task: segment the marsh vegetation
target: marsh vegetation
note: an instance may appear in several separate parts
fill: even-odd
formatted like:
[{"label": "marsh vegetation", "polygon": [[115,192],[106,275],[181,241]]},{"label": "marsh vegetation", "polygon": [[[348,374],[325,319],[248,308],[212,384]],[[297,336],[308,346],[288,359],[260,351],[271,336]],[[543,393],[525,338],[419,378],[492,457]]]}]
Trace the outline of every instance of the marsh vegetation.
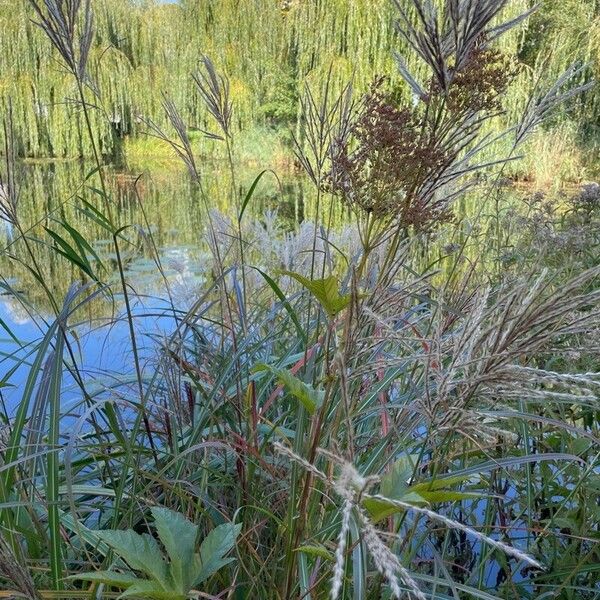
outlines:
[{"label": "marsh vegetation", "polygon": [[188,598],[346,599],[596,599],[600,597],[600,421],[598,357],[600,338],[600,186],[593,182],[598,115],[599,5],[578,0],[535,6],[524,0],[183,1],[174,4],[104,0],[0,0],[0,93],[2,116],[0,314],[0,597],[184,600]]}]

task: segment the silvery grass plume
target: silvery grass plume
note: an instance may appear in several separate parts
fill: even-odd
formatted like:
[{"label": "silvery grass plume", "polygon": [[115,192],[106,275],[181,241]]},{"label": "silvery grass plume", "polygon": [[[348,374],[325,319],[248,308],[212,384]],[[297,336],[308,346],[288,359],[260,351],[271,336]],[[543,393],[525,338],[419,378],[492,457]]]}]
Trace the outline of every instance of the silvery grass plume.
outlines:
[{"label": "silvery grass plume", "polygon": [[[230,98],[230,85],[227,77],[217,72],[213,63],[208,56],[203,56],[201,60],[201,68],[191,75],[196,85],[202,99],[207,109],[218,124],[223,134],[227,137],[231,137],[232,133],[231,127],[233,114],[233,104]],[[211,137],[222,139],[220,136],[203,132]]]},{"label": "silvery grass plume", "polygon": [[[330,487],[342,499],[342,522],[335,554],[335,563],[331,586],[331,599],[337,600],[343,584],[347,537],[349,533],[351,520],[354,518],[377,569],[386,579],[394,597],[401,598],[403,593],[402,585],[406,588],[411,596],[420,600],[427,599],[412,576],[381,538],[391,536],[377,530],[361,505],[362,499],[372,499],[387,503],[407,512],[425,516],[446,526],[463,532],[495,548],[516,559],[536,568],[542,568],[541,564],[529,555],[503,542],[494,539],[470,527],[427,508],[414,505],[378,494],[373,494],[369,492],[379,481],[378,476],[364,476],[348,461],[324,449],[318,449],[318,453],[338,467],[338,475],[332,478],[282,444],[275,441],[274,446],[275,450],[301,466],[309,473]],[[400,539],[399,534],[391,534],[393,538]]]},{"label": "silvery grass plume", "polygon": [[13,584],[16,589],[15,597],[23,597],[32,600],[41,600],[42,596],[37,591],[33,580],[27,568],[23,567],[16,557],[13,551],[3,535],[0,535],[0,579],[4,579]]},{"label": "silvery grass plume", "polygon": [[[377,331],[373,336],[367,335],[356,342],[356,368],[349,373],[352,380],[359,381],[374,377],[378,368],[395,368],[409,363],[420,367],[419,394],[415,393],[414,407],[431,431],[440,436],[458,433],[472,439],[478,438],[488,441],[513,434],[496,429],[490,422],[491,411],[506,412],[514,402],[520,399],[542,400],[593,401],[597,393],[597,375],[555,374],[554,390],[540,384],[549,381],[547,372],[528,365],[532,357],[552,351],[556,342],[577,334],[586,334],[597,328],[600,314],[600,291],[595,284],[600,273],[597,266],[563,282],[557,282],[546,272],[506,283],[494,290],[488,287],[476,290],[466,282],[457,293],[449,289],[436,299],[435,306],[415,306],[408,295],[417,283],[396,284],[396,290],[384,291],[363,303],[360,320],[372,326],[364,331]],[[420,297],[427,296],[427,281],[421,281]],[[379,348],[385,346],[385,358]]]},{"label": "silvery grass plume", "polygon": [[[91,0],[29,0],[37,16],[38,21],[34,21],[46,34],[55,48],[59,53],[70,72],[81,82],[85,82],[87,64],[93,36],[93,15],[91,9]],[[83,15],[80,27],[79,25],[79,13],[83,8]]]}]

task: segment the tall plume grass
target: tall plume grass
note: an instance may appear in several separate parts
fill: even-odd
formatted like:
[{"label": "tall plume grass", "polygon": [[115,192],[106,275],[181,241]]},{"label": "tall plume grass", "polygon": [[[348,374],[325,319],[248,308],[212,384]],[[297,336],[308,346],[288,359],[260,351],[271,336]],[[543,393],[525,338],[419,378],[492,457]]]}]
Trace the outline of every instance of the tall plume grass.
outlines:
[{"label": "tall plume grass", "polygon": [[[549,368],[558,350],[599,329],[598,266],[575,273],[523,271],[519,277],[494,277],[485,263],[464,268],[464,247],[456,253],[450,276],[421,261],[425,245],[440,229],[453,227],[454,204],[470,188],[490,180],[481,197],[488,207],[503,169],[521,143],[558,104],[586,90],[574,81],[575,68],[529,102],[522,120],[499,135],[510,140],[508,153],[489,160],[484,155],[496,139],[486,128],[499,114],[513,79],[513,58],[499,50],[498,41],[531,15],[529,9],[503,22],[504,0],[448,0],[439,11],[429,2],[396,3],[401,36],[419,59],[396,56],[399,72],[415,95],[408,99],[389,77],[377,77],[365,95],[353,84],[337,85],[332,69],[317,88],[307,85],[299,101],[303,115],[293,135],[294,150],[316,193],[317,219],[293,232],[280,232],[267,215],[253,224],[247,211],[262,174],[245,190],[236,178],[233,80],[204,55],[191,78],[205,115],[192,121],[171,95],[160,96],[165,116],[146,115],[144,125],[182,160],[199,195],[207,240],[207,280],[185,310],[176,303],[145,213],[142,233],[166,287],[166,308],[143,311],[135,301],[136,276],[127,271],[122,249],[134,247],[130,228],[120,226],[95,123],[104,96],[101,82],[91,82],[89,63],[93,22],[90,3],[30,0],[38,22],[73,79],[95,157],[99,188],[90,183],[78,208],[110,236],[117,281],[108,281],[92,267],[94,247],[66,222],[60,222],[71,244],[53,229],[46,239],[22,230],[14,243],[48,245],[87,282],[53,301],[53,316],[38,320],[43,337],[16,358],[28,374],[16,413],[3,415],[10,434],[0,453],[0,571],[8,593],[44,597],[109,595],[126,587],[141,560],[166,566],[148,516],[158,504],[184,514],[213,545],[221,568],[197,589],[176,597],[342,598],[537,597],[550,592],[597,596],[595,574],[596,498],[589,490],[597,471],[597,373]],[[123,308],[106,327],[126,327],[132,369],[99,374],[84,368],[77,343],[83,330],[75,320],[90,302],[118,294]],[[214,212],[189,128],[225,145],[228,158],[231,215]],[[13,189],[15,155],[8,118],[2,217],[18,225],[20,205]],[[224,559],[218,548],[226,542],[208,536],[221,524],[231,522],[241,527],[234,554]],[[153,334],[152,361],[142,353],[140,322],[145,315],[168,325],[168,333]],[[119,530],[119,540],[144,540],[131,561],[106,545],[106,530]],[[103,591],[74,582],[84,572],[109,569],[113,578]],[[334,230],[331,214],[338,202],[353,215],[348,234]],[[32,245],[30,266],[40,286],[46,284]]]}]

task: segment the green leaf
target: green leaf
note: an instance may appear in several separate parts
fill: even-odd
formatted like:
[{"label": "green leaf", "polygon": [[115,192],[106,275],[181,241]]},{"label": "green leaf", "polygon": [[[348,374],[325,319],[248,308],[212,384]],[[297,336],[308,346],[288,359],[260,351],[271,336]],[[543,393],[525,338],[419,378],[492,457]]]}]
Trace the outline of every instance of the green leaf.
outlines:
[{"label": "green leaf", "polygon": [[249,189],[242,203],[240,212],[238,216],[238,223],[241,223],[243,216],[248,204],[252,197],[258,184],[262,178],[266,173],[271,172],[277,178],[275,172],[270,169],[265,169],[256,177]]},{"label": "green leaf", "polygon": [[225,523],[213,529],[202,542],[200,549],[200,554],[195,557],[196,570],[193,580],[194,587],[207,579],[221,568],[234,560],[233,558],[224,558],[227,553],[233,548],[242,526],[241,524]]},{"label": "green leaf", "polygon": [[[403,509],[389,502],[383,500],[372,498],[365,498],[362,502],[363,506],[369,513],[373,522],[377,522],[396,513],[404,511]],[[419,494],[413,492],[409,492],[399,498],[390,498],[390,500],[400,500],[404,502],[418,506],[422,506],[427,504],[427,501]]]},{"label": "green leaf", "polygon": [[334,561],[334,557],[332,553],[328,551],[325,547],[321,546],[311,545],[304,545],[295,549],[296,552],[302,552],[311,556],[319,557],[329,561]]},{"label": "green leaf", "polygon": [[423,499],[432,504],[457,501],[465,499],[484,498],[488,495],[469,492],[462,492],[450,490],[440,490],[438,491],[420,491],[419,494]]},{"label": "green leaf", "polygon": [[159,536],[169,556],[171,562],[170,567],[171,577],[177,589],[183,594],[187,593],[192,586],[193,574],[188,566],[193,563],[198,531],[198,527],[188,520],[180,513],[161,507],[155,507],[151,509]]},{"label": "green leaf", "polygon": [[65,221],[62,221],[61,224],[69,233],[75,242],[79,250],[81,255],[84,256],[88,253],[102,266],[103,266],[100,258],[94,249],[82,235],[78,231]]},{"label": "green leaf", "polygon": [[456,476],[447,476],[441,477],[428,481],[420,482],[412,485],[411,489],[420,493],[424,491],[432,491],[445,489],[474,478],[472,475],[458,475]]},{"label": "green leaf", "polygon": [[93,279],[97,279],[87,259],[84,255],[79,255],[75,249],[57,233],[50,229],[45,227],[46,232],[52,237],[55,243],[54,250],[83,271]]},{"label": "green leaf", "polygon": [[142,581],[133,575],[129,574],[112,571],[96,571],[94,572],[86,572],[77,574],[70,577],[67,579],[87,581],[95,583],[101,583],[112,587],[127,588],[138,582]]},{"label": "green leaf", "polygon": [[307,342],[306,334],[302,328],[296,312],[294,310],[285,296],[277,284],[268,274],[256,267],[251,267],[258,271],[282,303],[285,310],[286,310],[295,326],[298,333],[304,344],[308,343]]},{"label": "green leaf", "polygon": [[324,279],[311,280],[297,273],[289,271],[282,271],[281,273],[293,278],[309,290],[320,303],[329,316],[333,317],[347,307],[351,299],[351,295],[340,295],[339,288],[339,283],[336,277],[330,276]]},{"label": "green leaf", "polygon": [[[487,497],[483,494],[455,491],[447,488],[473,478],[471,475],[464,475],[442,477],[408,486],[408,483],[414,472],[414,461],[416,457],[405,455],[393,464],[389,472],[382,478],[380,490],[381,495],[392,500],[401,500],[407,503],[421,506],[436,503],[451,502],[467,499]],[[375,522],[403,510],[390,503],[376,499],[368,498],[362,502],[370,514]]]},{"label": "green leaf", "polygon": [[311,415],[321,406],[324,396],[324,391],[316,390],[311,386],[300,380],[287,370],[264,364],[259,362],[252,370],[253,372],[268,371],[274,375],[278,379],[279,383],[285,387],[289,393],[299,401]]},{"label": "green leaf", "polygon": [[98,536],[119,554],[129,565],[133,569],[143,572],[160,584],[165,590],[168,586],[167,565],[163,558],[156,540],[147,534],[140,535],[131,530],[125,531],[112,531],[98,531]]},{"label": "green leaf", "polygon": [[[388,472],[382,477],[380,487],[380,494],[392,500],[401,500],[405,502],[417,505],[424,505],[428,503],[421,495],[408,486],[408,484],[414,472],[414,461],[416,457],[409,455],[404,455],[393,464]],[[366,510],[370,513],[372,518],[375,522],[380,520],[402,510],[393,504],[379,499],[368,498],[363,500],[363,504]]]},{"label": "green leaf", "polygon": [[414,466],[413,457],[404,455],[394,463],[386,474],[382,477],[381,482],[380,491],[381,495],[394,499],[398,499],[402,497],[408,488],[408,483],[413,475],[414,471]]},{"label": "green leaf", "polygon": [[141,600],[186,600],[186,595],[173,591],[166,591],[157,587],[155,582],[149,581],[143,581],[141,580],[127,589],[119,598],[138,598]]},{"label": "green leaf", "polygon": [[105,215],[96,208],[90,203],[83,198],[78,196],[85,208],[79,208],[80,212],[81,212],[87,217],[95,222],[100,226],[111,234],[114,234],[114,228],[110,222]]}]

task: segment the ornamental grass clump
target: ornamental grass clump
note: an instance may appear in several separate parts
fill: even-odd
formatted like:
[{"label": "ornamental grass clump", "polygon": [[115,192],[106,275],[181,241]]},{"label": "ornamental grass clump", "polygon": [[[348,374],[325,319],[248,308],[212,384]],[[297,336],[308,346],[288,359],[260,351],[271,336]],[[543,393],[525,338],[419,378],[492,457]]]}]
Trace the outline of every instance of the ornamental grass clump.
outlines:
[{"label": "ornamental grass clump", "polygon": [[[39,316],[42,342],[20,345],[15,364],[29,371],[16,416],[5,415],[9,439],[0,449],[0,582],[12,595],[88,597],[112,596],[109,586],[137,598],[247,598],[320,600],[324,598],[533,598],[568,587],[569,592],[598,596],[593,565],[597,560],[597,400],[600,378],[594,373],[561,372],[550,362],[562,347],[575,347],[577,338],[599,329],[598,267],[572,275],[531,271],[517,279],[497,278],[475,263],[464,272],[464,242],[456,252],[451,274],[441,273],[424,251],[422,234],[451,224],[453,202],[479,177],[494,174],[513,156],[483,158],[497,136],[488,132],[514,73],[511,61],[494,48],[495,39],[530,14],[496,26],[506,0],[447,0],[441,12],[432,1],[398,2],[401,34],[423,62],[422,84],[398,56],[398,67],[414,100],[404,105],[390,78],[378,78],[359,101],[350,85],[334,86],[330,73],[318,93],[307,88],[300,104],[304,114],[293,139],[297,157],[315,189],[316,219],[290,234],[264,222],[247,223],[260,174],[248,188],[238,187],[233,156],[233,105],[228,78],[202,57],[195,88],[216,131],[200,137],[223,138],[231,171],[231,214],[217,214],[207,191],[190,126],[174,100],[164,94],[163,106],[173,137],[151,118],[144,119],[150,133],[169,143],[199,190],[207,240],[200,290],[185,309],[175,303],[144,213],[144,235],[167,290],[159,306],[133,302],[139,279],[122,265],[120,247],[135,253],[135,237],[83,198],[77,208],[111,237],[119,279],[101,284],[88,259],[94,248],[71,227],[72,244],[46,229],[50,238],[21,237],[68,259],[77,276],[104,291],[119,292],[126,309],[107,323],[109,331],[122,322],[129,334],[130,370],[92,368],[84,361],[86,329],[78,323],[87,287],[72,289],[53,316]],[[85,100],[89,82],[81,64],[75,21],[90,31],[87,4],[48,0],[34,4],[48,36],[79,85],[82,113],[97,109]],[[511,139],[511,153],[564,93],[568,77],[532,102],[521,124],[498,135]],[[332,210],[337,199],[356,216],[349,236],[333,232]],[[84,190],[110,208],[103,161],[97,160],[101,187]],[[9,187],[3,219],[15,221],[18,204]],[[136,350],[147,321],[153,357]],[[32,253],[28,264],[41,286],[47,282]],[[14,180],[10,151],[5,181]]]}]

